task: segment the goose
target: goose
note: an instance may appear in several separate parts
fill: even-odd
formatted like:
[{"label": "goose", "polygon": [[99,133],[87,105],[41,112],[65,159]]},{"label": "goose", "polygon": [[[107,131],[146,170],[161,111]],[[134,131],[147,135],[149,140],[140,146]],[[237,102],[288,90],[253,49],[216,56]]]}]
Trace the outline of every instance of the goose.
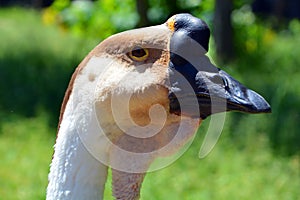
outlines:
[{"label": "goose", "polygon": [[[112,193],[115,199],[139,199],[141,186],[146,173],[157,159],[174,155],[193,137],[202,120],[215,113],[230,111],[236,111],[248,113],[266,113],[271,112],[270,106],[264,98],[254,91],[247,88],[224,71],[213,65],[207,55],[209,44],[210,30],[204,21],[189,14],[178,14],[171,17],[164,24],[126,31],[111,36],[103,41],[90,52],[78,66],[72,76],[63,101],[59,121],[58,132],[48,179],[49,181],[46,196],[47,200],[78,199],[102,199],[109,167],[112,172]],[[158,163],[157,168],[164,164]]]}]

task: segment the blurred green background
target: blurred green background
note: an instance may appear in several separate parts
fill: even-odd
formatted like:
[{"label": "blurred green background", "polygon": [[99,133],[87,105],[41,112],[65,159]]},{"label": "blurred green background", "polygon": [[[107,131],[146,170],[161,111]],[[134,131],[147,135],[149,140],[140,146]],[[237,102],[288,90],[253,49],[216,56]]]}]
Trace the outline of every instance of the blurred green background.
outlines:
[{"label": "blurred green background", "polygon": [[[41,0],[27,1],[7,0],[0,3],[0,199],[44,199],[47,183],[47,176],[52,156],[60,105],[70,77],[75,68],[90,50],[109,35],[128,29],[162,23],[174,13],[188,12],[207,21],[212,31],[209,55],[217,65],[251,88],[263,95],[271,103],[273,114],[252,115],[233,113],[227,114],[223,133],[216,147],[205,159],[198,159],[199,149],[209,122],[208,118],[201,127],[192,145],[182,157],[169,167],[147,175],[142,190],[142,199],[300,199],[300,44],[300,2],[293,0],[262,1],[240,0],[114,0],[80,1],[58,0],[53,1]],[[106,199],[112,199],[109,180],[105,192]]]}]

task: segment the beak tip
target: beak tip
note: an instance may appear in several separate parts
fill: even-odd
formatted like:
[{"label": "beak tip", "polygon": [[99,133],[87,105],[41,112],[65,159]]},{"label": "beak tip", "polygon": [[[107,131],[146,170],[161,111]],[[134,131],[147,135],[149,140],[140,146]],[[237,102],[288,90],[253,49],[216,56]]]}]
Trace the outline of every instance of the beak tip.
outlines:
[{"label": "beak tip", "polygon": [[269,104],[266,104],[268,105],[262,108],[257,108],[257,113],[271,113],[272,111],[272,110]]},{"label": "beak tip", "polygon": [[272,112],[271,107],[269,104],[262,96],[251,90],[248,90],[248,95],[249,99],[253,106],[254,107],[253,110],[255,113],[270,113]]},{"label": "beak tip", "polygon": [[272,113],[272,109],[271,109],[270,105],[267,106],[269,107],[265,109],[264,112],[267,113]]}]

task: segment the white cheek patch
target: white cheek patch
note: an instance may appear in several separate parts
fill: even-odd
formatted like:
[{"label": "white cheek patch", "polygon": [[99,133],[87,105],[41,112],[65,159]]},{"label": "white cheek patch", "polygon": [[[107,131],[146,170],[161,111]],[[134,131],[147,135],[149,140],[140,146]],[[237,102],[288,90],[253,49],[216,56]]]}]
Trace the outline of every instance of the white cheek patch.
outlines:
[{"label": "white cheek patch", "polygon": [[121,92],[125,91],[130,93],[143,92],[145,88],[146,88],[155,84],[158,82],[156,75],[151,71],[151,69],[146,66],[137,66],[145,69],[138,69],[143,71],[142,73],[136,70],[133,70],[129,72],[123,74],[123,76],[120,81],[118,87],[119,92]]},{"label": "white cheek patch", "polygon": [[[98,100],[101,100],[101,96],[105,96],[108,91],[112,94],[117,94],[115,95],[124,94],[136,94],[144,92],[146,88],[152,87],[156,85],[167,85],[165,80],[168,72],[168,70],[163,70],[159,72],[152,69],[154,66],[151,64],[132,66],[122,65],[122,63],[115,61],[111,61],[108,66],[98,78],[97,83],[96,90],[95,92],[97,95]],[[160,69],[166,69],[162,65]],[[165,76],[161,75],[165,72]],[[156,66],[154,67],[159,68],[160,66]]]}]

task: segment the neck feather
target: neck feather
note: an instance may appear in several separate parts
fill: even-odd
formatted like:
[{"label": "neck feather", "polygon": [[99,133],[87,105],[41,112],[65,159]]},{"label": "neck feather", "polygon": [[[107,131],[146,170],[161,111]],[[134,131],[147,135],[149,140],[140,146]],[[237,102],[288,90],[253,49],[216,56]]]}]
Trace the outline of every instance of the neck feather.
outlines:
[{"label": "neck feather", "polygon": [[[80,135],[80,129],[76,128],[78,121],[78,117],[74,116],[74,108],[72,104],[72,100],[70,100],[67,105],[59,131],[55,147],[55,151],[51,165],[49,176],[49,184],[47,190],[47,200],[68,199],[102,199],[107,175],[107,167],[93,157],[83,144]],[[88,125],[92,126],[94,125],[90,124]]]},{"label": "neck feather", "polygon": [[[73,75],[66,93],[62,107],[62,113],[60,117],[60,125],[55,147],[55,151],[51,165],[49,176],[49,182],[47,190],[47,200],[68,199],[102,199],[105,184],[107,176],[107,167],[97,160],[94,155],[106,155],[107,143],[103,140],[99,131],[98,125],[93,108],[94,94],[96,83],[93,77],[100,74],[103,68],[98,66],[107,66],[110,60],[94,57],[92,52],[78,67]],[[93,155],[89,152],[93,151]]]}]

